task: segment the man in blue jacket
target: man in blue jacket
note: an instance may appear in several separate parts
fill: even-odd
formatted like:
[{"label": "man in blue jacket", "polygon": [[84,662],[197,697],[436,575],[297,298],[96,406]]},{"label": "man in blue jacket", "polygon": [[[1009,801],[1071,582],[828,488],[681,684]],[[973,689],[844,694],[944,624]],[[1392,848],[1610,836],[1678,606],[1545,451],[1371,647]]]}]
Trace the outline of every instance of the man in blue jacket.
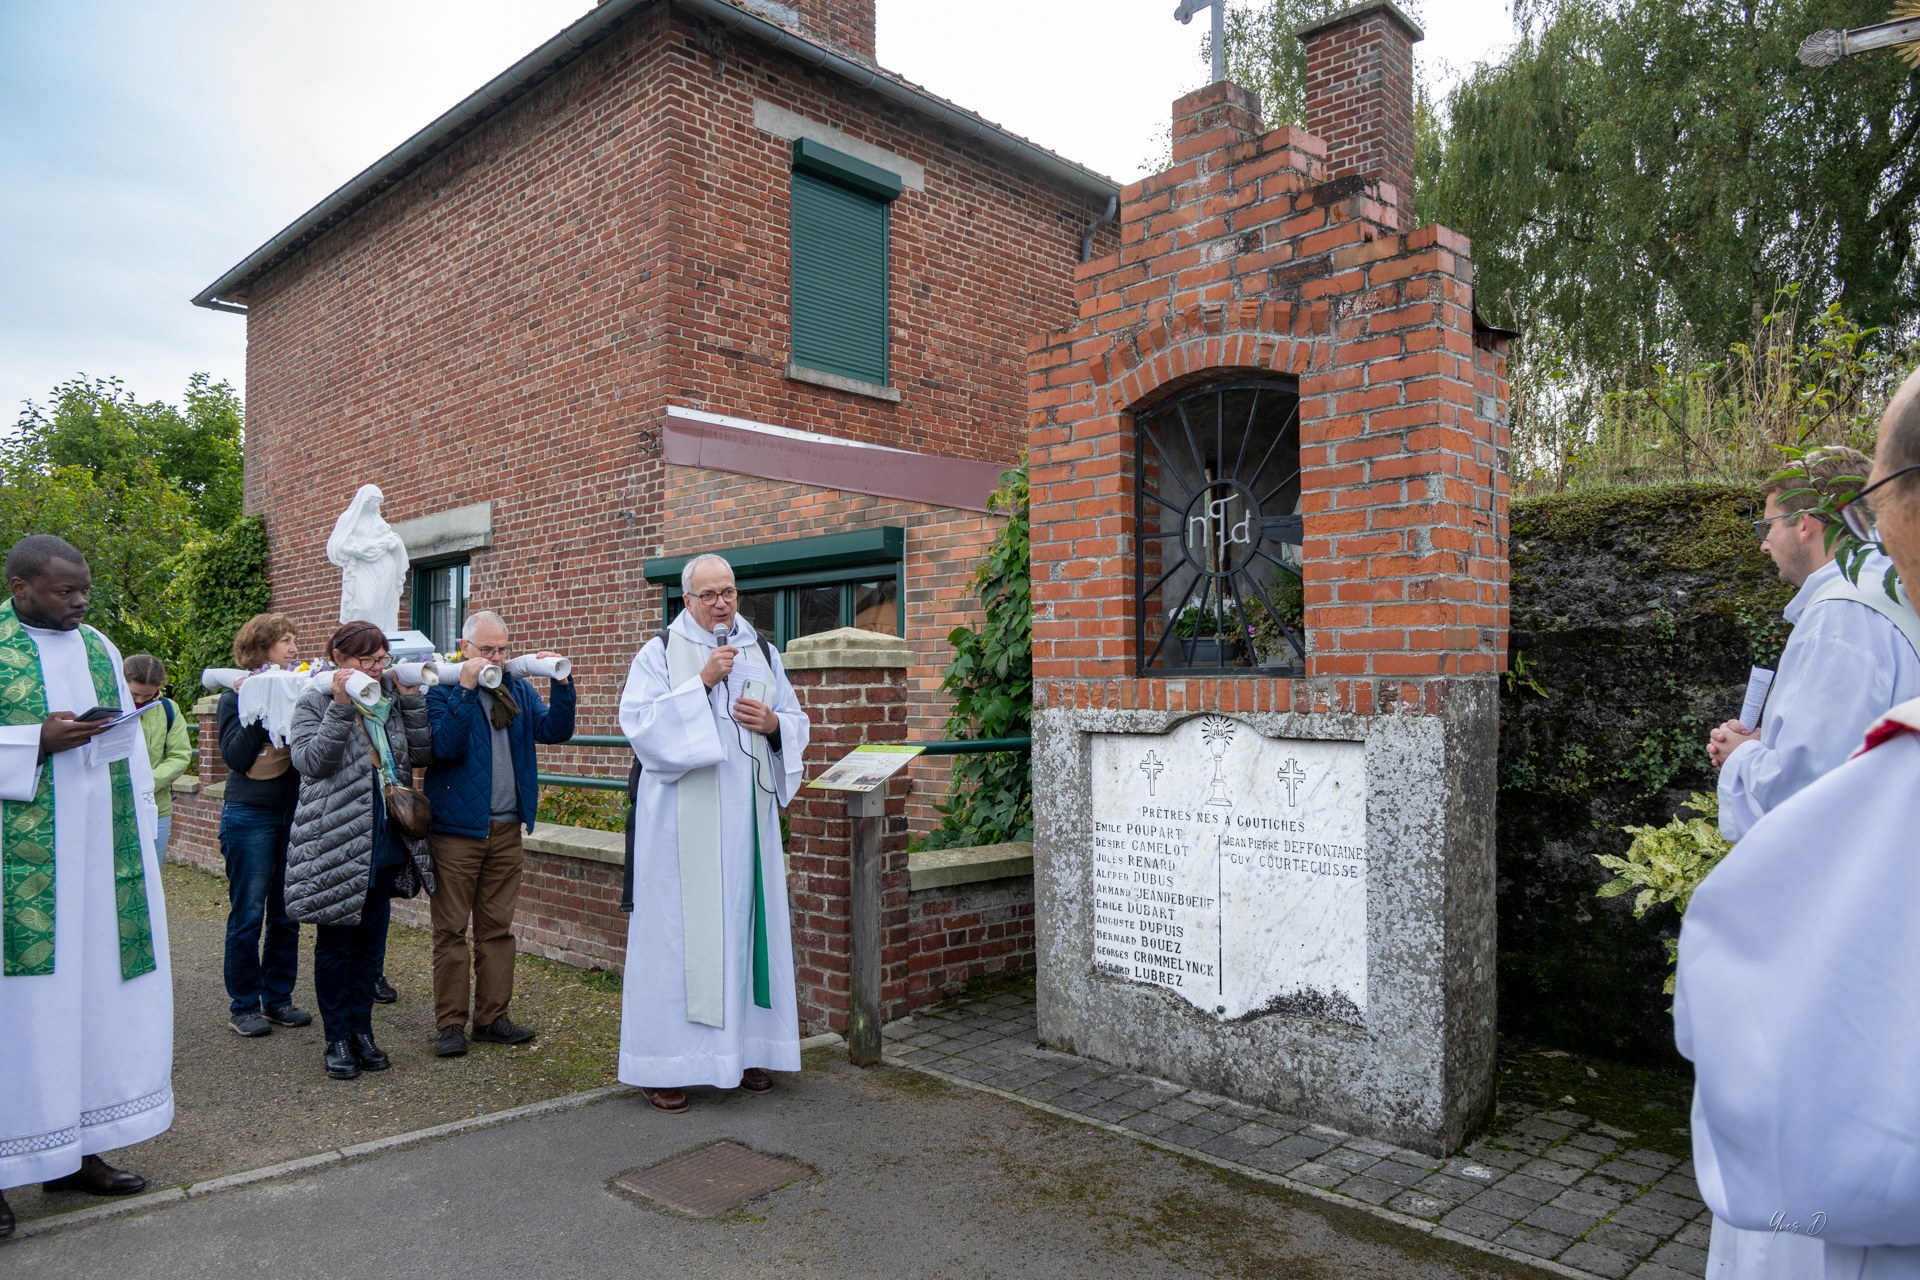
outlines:
[{"label": "man in blue jacket", "polygon": [[436,686],[427,694],[434,755],[425,786],[432,807],[431,853],[438,885],[431,899],[437,1056],[456,1057],[466,1054],[470,988],[467,930],[472,924],[471,997],[472,1040],[516,1045],[534,1039],[535,1030],[509,1020],[516,948],[512,928],[523,863],[522,831],[534,828],[538,794],[535,743],[563,744],[574,735],[575,693],[572,679],[550,681],[551,706],[543,702],[528,679],[507,675],[496,690],[481,688],[478,678],[488,665],[507,665],[508,629],[500,614],[485,610],[469,615],[464,626],[460,683]]}]

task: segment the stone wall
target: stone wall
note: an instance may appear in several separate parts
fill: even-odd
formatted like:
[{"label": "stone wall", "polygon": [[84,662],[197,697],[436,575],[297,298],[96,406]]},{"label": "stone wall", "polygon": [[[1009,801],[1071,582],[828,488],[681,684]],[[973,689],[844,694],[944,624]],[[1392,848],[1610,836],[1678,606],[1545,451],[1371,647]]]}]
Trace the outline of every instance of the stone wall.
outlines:
[{"label": "stone wall", "polygon": [[1503,1031],[1527,1041],[1628,1059],[1674,1062],[1661,938],[1677,932],[1677,917],[1665,909],[1641,922],[1632,918],[1629,899],[1597,900],[1593,891],[1610,878],[1593,855],[1626,849],[1621,824],[1665,823],[1689,792],[1714,789],[1703,747],[1708,730],[1738,713],[1749,665],[1775,656],[1786,632],[1779,613],[1792,593],[1776,576],[1748,522],[1762,505],[1753,490],[1712,484],[1582,492],[1516,501],[1512,509],[1512,672],[1502,692],[1498,812],[1500,1008]]}]

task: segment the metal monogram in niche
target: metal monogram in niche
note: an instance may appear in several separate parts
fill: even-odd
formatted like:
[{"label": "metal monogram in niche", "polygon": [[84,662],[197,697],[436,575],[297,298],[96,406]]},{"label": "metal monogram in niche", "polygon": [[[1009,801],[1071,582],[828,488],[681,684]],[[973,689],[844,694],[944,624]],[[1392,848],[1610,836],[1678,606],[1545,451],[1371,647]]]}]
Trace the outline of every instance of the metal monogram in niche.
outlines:
[{"label": "metal monogram in niche", "polygon": [[1218,383],[1180,393],[1137,414],[1137,635],[1141,674],[1193,672],[1288,675],[1303,671],[1300,482],[1297,387],[1290,379]]}]

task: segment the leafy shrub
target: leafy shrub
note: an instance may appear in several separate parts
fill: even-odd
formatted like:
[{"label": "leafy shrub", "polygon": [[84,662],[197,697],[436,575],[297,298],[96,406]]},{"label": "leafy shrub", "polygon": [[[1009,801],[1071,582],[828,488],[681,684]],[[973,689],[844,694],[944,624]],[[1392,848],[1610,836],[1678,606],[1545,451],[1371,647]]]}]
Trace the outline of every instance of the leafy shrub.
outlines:
[{"label": "leafy shrub", "polygon": [[[989,501],[989,509],[1009,518],[975,571],[973,586],[985,609],[981,628],[957,627],[948,637],[955,654],[941,688],[956,699],[944,731],[949,738],[1000,738],[1030,735],[1032,708],[1031,589],[1028,467],[1024,459],[1018,469],[1003,473],[1002,484]],[[957,756],[948,796],[936,805],[943,819],[926,839],[927,847],[942,848],[1032,839],[1032,785],[1028,754],[1010,752]]]},{"label": "leafy shrub", "polygon": [[[1671,904],[1677,914],[1684,914],[1693,892],[1732,847],[1719,832],[1717,794],[1693,793],[1682,807],[1699,815],[1688,820],[1677,816],[1664,827],[1628,826],[1621,829],[1634,838],[1624,856],[1599,854],[1596,861],[1618,875],[1598,889],[1597,896],[1604,898],[1618,897],[1637,889],[1633,904],[1635,918],[1642,918],[1656,905]],[[1677,939],[1665,939],[1670,966],[1677,961]],[[1675,990],[1675,976],[1670,972],[1663,989],[1670,996]]]},{"label": "leafy shrub", "polygon": [[624,832],[626,799],[623,792],[571,787],[542,787],[537,816],[539,822],[613,832]]}]

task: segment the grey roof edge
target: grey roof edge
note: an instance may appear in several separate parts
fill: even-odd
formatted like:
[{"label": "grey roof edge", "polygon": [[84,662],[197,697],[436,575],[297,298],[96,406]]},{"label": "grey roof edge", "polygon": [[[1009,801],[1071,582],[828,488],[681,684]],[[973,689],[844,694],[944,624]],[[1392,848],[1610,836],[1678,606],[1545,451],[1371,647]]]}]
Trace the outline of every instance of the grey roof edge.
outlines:
[{"label": "grey roof edge", "polygon": [[[606,37],[622,19],[666,0],[605,0],[347,182],[192,298],[194,306],[243,314],[247,308],[228,297],[248,286],[320,237]],[[1119,184],[906,81],[799,36],[726,0],[669,0],[674,4],[730,25],[752,39],[774,47],[931,119],[935,123],[1007,154],[1065,183],[1102,199],[1118,196]]]},{"label": "grey roof edge", "polygon": [[1302,41],[1316,33],[1377,11],[1383,13],[1403,27],[1409,35],[1412,42],[1424,41],[1424,31],[1407,13],[1391,0],[1362,0],[1330,15],[1304,24],[1296,28],[1294,35]]}]

